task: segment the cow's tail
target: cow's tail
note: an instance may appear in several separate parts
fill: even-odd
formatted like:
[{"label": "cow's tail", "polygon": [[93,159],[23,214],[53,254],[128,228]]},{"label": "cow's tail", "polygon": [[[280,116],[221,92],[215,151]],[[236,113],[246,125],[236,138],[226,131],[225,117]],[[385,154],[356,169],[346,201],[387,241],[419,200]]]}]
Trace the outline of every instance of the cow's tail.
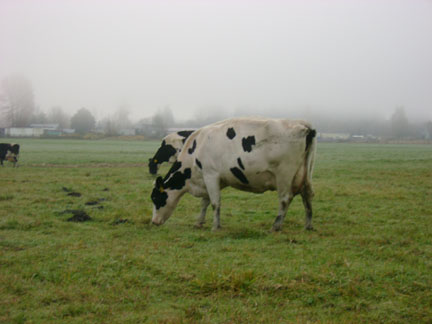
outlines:
[{"label": "cow's tail", "polygon": [[308,128],[306,136],[306,146],[305,150],[306,152],[305,160],[306,166],[306,173],[307,181],[310,185],[311,183],[315,157],[316,145],[317,141],[316,134],[316,130],[311,128]]}]

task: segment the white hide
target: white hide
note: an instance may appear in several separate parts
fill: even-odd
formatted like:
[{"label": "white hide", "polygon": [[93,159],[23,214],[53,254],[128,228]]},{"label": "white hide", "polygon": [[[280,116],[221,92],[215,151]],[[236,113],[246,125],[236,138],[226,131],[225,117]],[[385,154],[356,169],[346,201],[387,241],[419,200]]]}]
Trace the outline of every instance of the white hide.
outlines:
[{"label": "white hide", "polygon": [[[205,209],[210,201],[215,211],[213,229],[220,228],[219,214],[220,210],[220,191],[225,187],[230,186],[241,190],[258,193],[270,190],[277,190],[279,201],[279,214],[272,229],[279,230],[289,205],[295,195],[301,194],[304,202],[307,216],[306,225],[308,229],[312,228],[311,221],[312,213],[310,201],[313,195],[311,180],[316,143],[315,132],[307,122],[282,119],[274,119],[254,117],[255,118],[234,118],[209,125],[198,130],[189,136],[176,160],[182,163],[178,172],[183,172],[186,168],[191,168],[191,178],[187,180],[184,187],[173,190],[169,188],[164,189],[168,196],[166,205],[154,210],[152,219],[155,224],[163,224],[171,215],[182,195],[187,192],[197,197],[203,197],[203,210],[198,220],[198,225],[204,224]],[[244,149],[242,143],[253,135],[255,144],[250,145],[250,152]],[[247,178],[247,184],[234,174],[232,168],[236,168]],[[310,147],[306,150],[306,136],[313,131]],[[227,135],[227,131],[231,127],[236,134],[231,140]]]}]

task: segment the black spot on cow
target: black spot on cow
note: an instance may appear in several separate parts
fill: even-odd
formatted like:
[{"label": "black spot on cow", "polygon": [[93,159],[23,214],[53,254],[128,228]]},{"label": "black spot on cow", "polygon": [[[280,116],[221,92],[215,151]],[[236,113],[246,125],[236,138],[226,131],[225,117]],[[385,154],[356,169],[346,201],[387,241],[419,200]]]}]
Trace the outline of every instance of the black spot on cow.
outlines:
[{"label": "black spot on cow", "polygon": [[164,162],[168,162],[171,157],[176,154],[176,150],[172,145],[168,144],[166,144],[165,140],[164,140],[161,145],[161,146],[156,153],[153,158],[149,159],[149,172],[152,174],[156,174],[157,172],[158,165]]},{"label": "black spot on cow", "polygon": [[20,145],[18,144],[11,144],[10,151],[12,153],[18,155],[19,153]]},{"label": "black spot on cow", "polygon": [[316,135],[316,130],[312,129],[309,129],[308,133],[306,137],[306,146],[305,151],[308,151],[309,148],[313,140],[313,139]]},{"label": "black spot on cow", "polygon": [[152,202],[154,203],[156,209],[158,209],[166,205],[167,200],[168,196],[166,192],[161,188],[155,187],[152,192],[151,197]]},{"label": "black spot on cow", "polygon": [[195,161],[197,165],[201,170],[202,168],[202,163],[197,159],[195,159]]},{"label": "black spot on cow", "polygon": [[235,132],[234,128],[228,128],[227,133],[226,132],[227,137],[231,140],[236,136],[236,132]]},{"label": "black spot on cow", "polygon": [[185,186],[186,182],[187,179],[191,178],[191,170],[190,168],[186,168],[183,172],[178,171],[173,174],[165,183],[164,181],[164,188],[175,190],[179,190],[183,188]]},{"label": "black spot on cow", "polygon": [[191,154],[193,154],[194,150],[195,151],[197,144],[195,139],[193,142],[193,143],[192,147],[188,149],[188,153]]},{"label": "black spot on cow", "polygon": [[241,169],[245,170],[245,168],[242,162],[240,156],[237,160],[238,164],[239,165]]},{"label": "black spot on cow", "polygon": [[[163,182],[165,182],[171,175],[179,170],[182,164],[180,161],[176,161],[172,166],[165,177],[164,176]],[[159,179],[158,177],[157,181]]]},{"label": "black spot on cow", "polygon": [[182,163],[180,161],[176,161],[171,168],[168,173],[163,180],[162,187],[168,189],[172,189],[176,190],[183,188],[185,185],[185,181],[191,177],[191,168],[187,168],[182,172],[178,170],[181,168]]},{"label": "black spot on cow", "polygon": [[230,170],[233,174],[233,175],[239,179],[242,183],[247,184],[249,183],[248,180],[244,174],[239,168],[235,167],[233,168],[230,169]]},{"label": "black spot on cow", "polygon": [[246,138],[242,138],[242,142],[243,150],[246,152],[251,152],[252,150],[252,145],[254,145],[256,144],[254,136],[249,136]]},{"label": "black spot on cow", "polygon": [[191,133],[192,135],[193,131],[185,130],[186,131],[181,131],[177,132],[178,135],[184,138],[182,140],[183,144],[184,144],[186,140],[190,135]]},{"label": "black spot on cow", "polygon": [[166,203],[168,196],[164,189],[177,190],[182,189],[185,185],[187,179],[191,178],[191,173],[192,173],[190,168],[187,168],[182,172],[178,170],[181,168],[182,162],[176,161],[173,165],[163,180],[160,176],[156,179],[155,186],[151,194],[151,198],[157,210],[158,209],[166,205]]}]

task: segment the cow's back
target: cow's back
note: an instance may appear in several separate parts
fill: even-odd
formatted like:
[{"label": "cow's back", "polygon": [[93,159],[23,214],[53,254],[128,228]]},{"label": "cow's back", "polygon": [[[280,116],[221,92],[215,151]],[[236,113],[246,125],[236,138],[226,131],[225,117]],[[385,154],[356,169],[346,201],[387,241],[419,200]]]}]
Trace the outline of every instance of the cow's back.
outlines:
[{"label": "cow's back", "polygon": [[210,125],[202,128],[194,133],[187,141],[178,159],[189,165],[193,165],[195,172],[201,173],[201,176],[219,176],[222,186],[230,186],[247,191],[260,192],[276,189],[280,177],[287,175],[291,181],[293,177],[292,172],[296,173],[304,164],[306,143],[305,138],[311,126],[305,122],[279,119],[251,118],[235,118]]}]

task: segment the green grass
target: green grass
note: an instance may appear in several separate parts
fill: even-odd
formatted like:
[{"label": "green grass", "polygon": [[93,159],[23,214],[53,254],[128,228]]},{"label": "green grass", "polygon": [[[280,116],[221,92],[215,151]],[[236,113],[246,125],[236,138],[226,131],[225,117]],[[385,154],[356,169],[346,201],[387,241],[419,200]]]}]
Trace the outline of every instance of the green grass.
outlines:
[{"label": "green grass", "polygon": [[[200,200],[185,194],[173,215],[165,225],[156,228],[150,225],[152,205],[149,197],[153,180],[145,164],[158,146],[159,142],[118,141],[35,140],[14,140],[21,144],[20,167],[15,169],[8,165],[0,170],[0,323],[371,323],[432,323],[432,146],[420,145],[319,144],[314,175],[314,224],[316,231],[304,232],[304,213],[301,199],[296,198],[290,208],[282,232],[268,233],[277,213],[277,200],[274,191],[258,195],[227,189],[222,193],[221,231],[211,233],[212,214],[209,209],[206,226],[200,230],[193,228],[200,206]],[[94,220],[84,223],[68,223],[66,209],[84,209]],[[62,186],[81,193],[82,197],[69,197]],[[86,206],[86,201],[102,199],[100,205]]]}]

